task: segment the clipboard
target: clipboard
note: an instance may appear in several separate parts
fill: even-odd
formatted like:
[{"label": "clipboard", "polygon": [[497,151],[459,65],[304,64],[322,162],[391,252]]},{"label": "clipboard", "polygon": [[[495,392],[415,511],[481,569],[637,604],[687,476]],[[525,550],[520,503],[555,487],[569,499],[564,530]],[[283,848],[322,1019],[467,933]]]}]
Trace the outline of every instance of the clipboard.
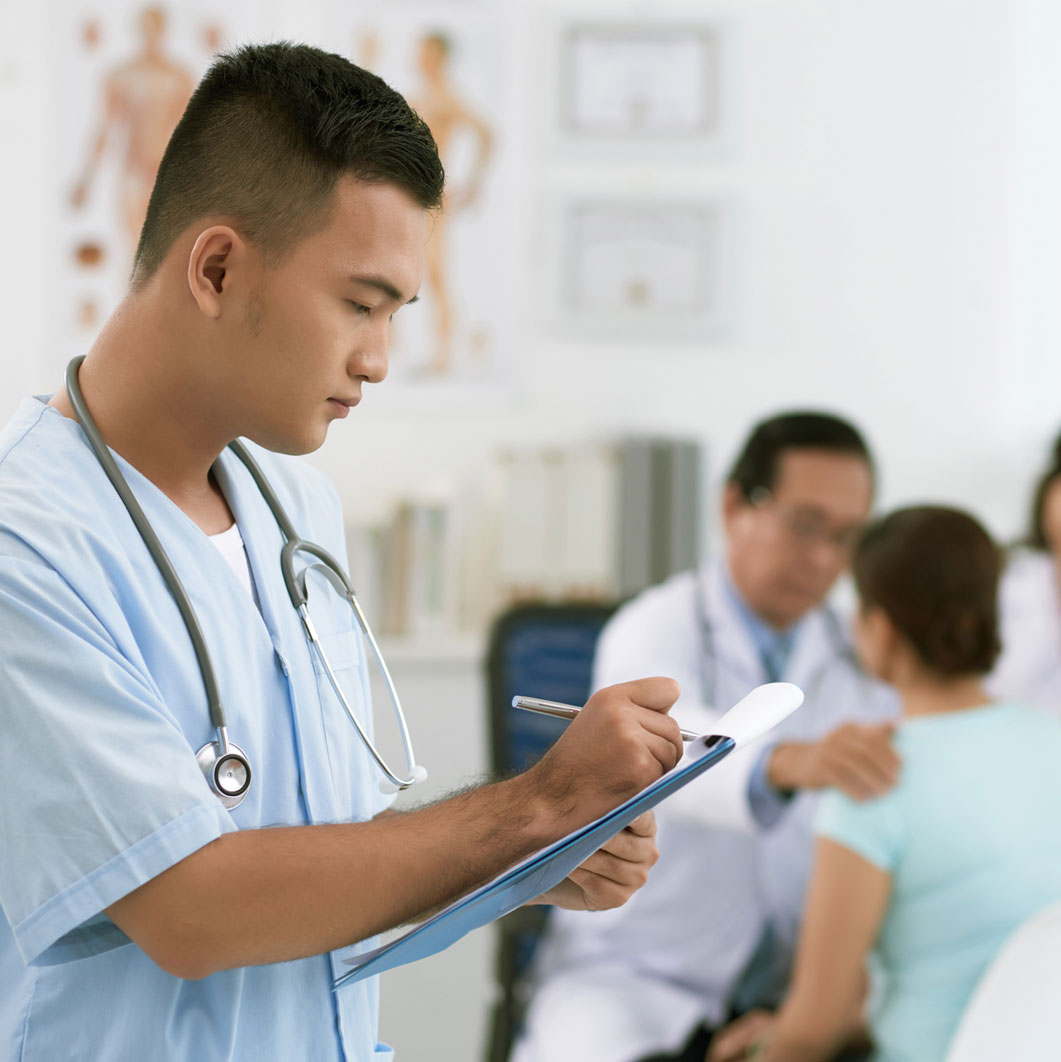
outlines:
[{"label": "clipboard", "polygon": [[756,688],[717,722],[718,733],[700,737],[689,743],[681,762],[651,785],[596,820],[550,844],[389,943],[342,960],[352,970],[335,980],[332,990],[443,951],[471,931],[492,922],[552,888],[631,821],[723,760],[736,748],[755,739],[797,708],[803,702],[803,691],[789,683],[772,683]]}]

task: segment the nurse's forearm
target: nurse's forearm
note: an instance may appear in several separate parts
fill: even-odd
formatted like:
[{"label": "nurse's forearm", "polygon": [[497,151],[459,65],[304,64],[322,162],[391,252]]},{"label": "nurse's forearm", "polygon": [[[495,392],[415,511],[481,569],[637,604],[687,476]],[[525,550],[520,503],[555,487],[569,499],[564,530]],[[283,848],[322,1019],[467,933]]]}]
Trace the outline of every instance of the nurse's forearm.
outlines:
[{"label": "nurse's forearm", "polygon": [[162,968],[179,977],[200,978],[221,969],[289,960],[346,946],[382,930],[409,921],[479,885],[549,840],[548,817],[517,778],[414,812],[392,815],[367,823],[246,830],[225,834],[108,908],[110,918]]},{"label": "nurse's forearm", "polygon": [[199,978],[221,969],[293,959],[345,946],[422,915],[479,885],[537,849],[606,812],[672,767],[684,750],[677,726],[665,713],[678,694],[675,683],[654,678],[598,692],[549,753],[533,769],[513,779],[472,790],[426,808],[359,823],[236,831],[208,844],[108,908],[111,919],[162,968],[179,977]]}]

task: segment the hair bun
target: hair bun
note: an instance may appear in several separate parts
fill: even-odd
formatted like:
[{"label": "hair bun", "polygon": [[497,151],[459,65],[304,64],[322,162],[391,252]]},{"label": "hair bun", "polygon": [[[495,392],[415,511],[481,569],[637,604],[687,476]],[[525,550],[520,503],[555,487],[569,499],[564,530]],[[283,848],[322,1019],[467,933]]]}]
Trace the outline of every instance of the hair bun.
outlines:
[{"label": "hair bun", "polygon": [[994,665],[1001,648],[996,624],[970,608],[951,611],[935,620],[926,632],[925,644],[921,646],[922,654],[942,674],[959,674],[971,672],[987,673]]}]

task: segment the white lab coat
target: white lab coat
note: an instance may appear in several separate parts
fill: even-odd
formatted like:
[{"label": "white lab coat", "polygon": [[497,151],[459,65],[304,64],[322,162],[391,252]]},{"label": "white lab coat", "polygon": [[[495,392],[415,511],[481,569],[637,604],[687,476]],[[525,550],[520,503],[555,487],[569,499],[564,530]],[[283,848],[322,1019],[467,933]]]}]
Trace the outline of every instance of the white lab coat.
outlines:
[{"label": "white lab coat", "polygon": [[1002,577],[999,596],[999,607],[1003,651],[986,685],[996,699],[1023,703],[1040,709],[1061,718],[1061,592],[1054,560],[1048,552],[1019,551],[1011,557]]},{"label": "white lab coat", "polygon": [[[812,857],[813,793],[797,794],[771,828],[759,827],[747,800],[750,777],[766,745],[761,742],[731,757],[658,807],[660,859],[646,885],[622,909],[594,914],[554,911],[536,962],[536,991],[528,1013],[526,1034],[513,1053],[514,1062],[626,1062],[652,1052],[677,1049],[700,1020],[719,1025],[728,1015],[736,987],[768,923],[777,937],[779,958],[770,1003],[779,995],[787,978]],[[672,713],[684,728],[708,732],[714,719],[767,677],[747,627],[723,587],[721,562],[707,562],[696,572],[683,573],[647,591],[619,611],[604,631],[598,649],[595,684],[600,686],[653,674],[671,675],[682,685],[682,694]],[[852,656],[845,628],[821,608],[802,619],[783,678],[804,688],[806,703],[768,735],[767,741],[816,741],[846,721],[874,722],[898,714],[895,693],[863,675]],[[713,651],[714,690],[704,690],[704,656],[708,641]],[[711,634],[707,639],[696,607],[699,593]]]}]

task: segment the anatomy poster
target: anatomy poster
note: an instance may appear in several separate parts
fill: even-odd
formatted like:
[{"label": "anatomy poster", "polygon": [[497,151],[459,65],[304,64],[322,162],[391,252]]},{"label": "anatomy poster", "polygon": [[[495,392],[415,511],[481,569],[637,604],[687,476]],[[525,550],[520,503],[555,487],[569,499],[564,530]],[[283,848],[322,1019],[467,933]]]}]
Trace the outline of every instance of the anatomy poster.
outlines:
[{"label": "anatomy poster", "polygon": [[52,322],[62,360],[88,349],[99,328],[124,293],[153,181],[167,141],[212,53],[230,46],[236,30],[234,8],[204,3],[140,4],[109,1],[105,4],[66,3],[56,24],[59,29],[54,104],[55,165],[57,302]]},{"label": "anatomy poster", "polygon": [[508,4],[396,2],[370,6],[320,0],[297,8],[242,0],[219,7],[205,0],[174,0],[169,4],[67,0],[61,6],[54,103],[57,297],[54,346],[62,362],[86,350],[126,289],[140,229],[161,154],[194,87],[215,52],[253,41],[293,39],[337,52],[380,74],[412,102],[435,134],[448,175],[445,208],[432,218],[420,301],[395,317],[389,390],[506,382],[513,347],[512,293],[518,283],[520,225],[513,204],[519,182],[510,155],[511,18]]},{"label": "anatomy poster", "polygon": [[404,94],[432,129],[447,173],[447,191],[443,210],[431,220],[420,301],[395,317],[390,374],[392,384],[419,388],[506,382],[516,333],[513,309],[521,256],[518,202],[519,174],[512,157],[512,143],[519,139],[512,123],[513,25],[510,4],[399,2],[371,7],[334,3],[328,20],[330,41],[345,43],[345,55],[378,74]]}]

